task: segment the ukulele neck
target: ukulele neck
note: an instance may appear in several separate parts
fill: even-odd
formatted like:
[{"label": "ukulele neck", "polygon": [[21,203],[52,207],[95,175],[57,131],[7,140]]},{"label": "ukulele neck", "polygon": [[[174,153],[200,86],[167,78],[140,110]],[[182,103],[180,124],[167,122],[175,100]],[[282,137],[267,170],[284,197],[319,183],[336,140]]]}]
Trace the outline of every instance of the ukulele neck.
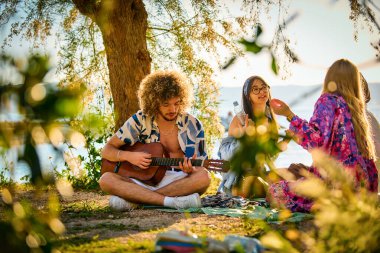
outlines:
[{"label": "ukulele neck", "polygon": [[[150,166],[178,166],[179,164],[179,162],[183,162],[185,160],[182,158],[165,158],[153,157],[152,160],[152,164],[151,162]],[[203,166],[203,162],[205,161],[198,159],[191,159],[191,164],[194,166]]]}]

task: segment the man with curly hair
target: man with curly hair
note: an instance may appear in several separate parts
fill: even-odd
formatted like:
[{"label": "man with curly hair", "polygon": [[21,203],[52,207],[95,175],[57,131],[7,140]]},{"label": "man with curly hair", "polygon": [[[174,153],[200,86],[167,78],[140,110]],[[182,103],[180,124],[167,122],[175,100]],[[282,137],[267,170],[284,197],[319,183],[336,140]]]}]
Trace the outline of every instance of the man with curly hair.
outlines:
[{"label": "man with curly hair", "polygon": [[119,148],[126,144],[132,146],[137,142],[146,143],[160,142],[171,158],[185,158],[175,168],[166,171],[164,178],[157,185],[151,186],[133,178],[122,177],[116,173],[108,172],[104,173],[99,180],[99,184],[102,190],[112,195],[110,199],[110,207],[118,211],[131,210],[139,204],[145,204],[166,206],[176,208],[201,207],[199,195],[206,191],[210,183],[210,177],[208,172],[205,168],[192,166],[191,159],[206,159],[207,155],[205,151],[204,132],[201,122],[193,116],[186,112],[192,102],[192,90],[189,81],[176,71],[157,71],[145,77],[141,83],[138,92],[138,97],[141,110],[128,119],[124,124],[111,138],[102,150],[102,157],[110,161],[117,162],[126,161],[143,169],[147,169],[151,162],[151,153],[126,151]]}]

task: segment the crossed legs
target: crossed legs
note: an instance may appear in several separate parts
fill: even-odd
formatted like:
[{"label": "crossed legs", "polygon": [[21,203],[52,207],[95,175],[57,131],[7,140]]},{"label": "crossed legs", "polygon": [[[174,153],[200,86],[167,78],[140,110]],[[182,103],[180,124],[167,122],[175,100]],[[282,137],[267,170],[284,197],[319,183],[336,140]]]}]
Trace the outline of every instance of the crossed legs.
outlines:
[{"label": "crossed legs", "polygon": [[109,194],[118,196],[130,202],[137,203],[155,205],[164,205],[164,197],[185,196],[194,193],[203,194],[207,189],[211,180],[208,171],[205,169],[200,167],[196,167],[193,172],[184,178],[180,179],[169,184],[164,187],[154,191],[147,189],[142,186],[136,184],[131,180],[114,173],[108,172],[102,175],[99,181],[100,188]]}]

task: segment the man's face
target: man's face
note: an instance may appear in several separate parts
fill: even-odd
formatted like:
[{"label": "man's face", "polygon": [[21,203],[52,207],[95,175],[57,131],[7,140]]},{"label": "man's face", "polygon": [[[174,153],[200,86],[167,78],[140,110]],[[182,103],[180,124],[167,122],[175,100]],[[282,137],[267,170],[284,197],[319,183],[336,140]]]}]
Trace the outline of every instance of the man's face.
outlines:
[{"label": "man's face", "polygon": [[178,115],[181,104],[181,99],[177,97],[169,99],[168,100],[163,102],[159,107],[159,116],[160,116],[167,121],[171,121],[176,120],[176,119]]}]

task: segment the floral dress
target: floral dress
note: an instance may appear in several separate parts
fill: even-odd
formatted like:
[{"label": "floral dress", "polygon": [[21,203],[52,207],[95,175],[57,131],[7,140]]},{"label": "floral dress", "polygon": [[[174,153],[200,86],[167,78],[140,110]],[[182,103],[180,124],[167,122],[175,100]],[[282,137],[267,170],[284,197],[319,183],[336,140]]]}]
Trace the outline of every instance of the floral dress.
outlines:
[{"label": "floral dress", "polygon": [[[376,166],[373,160],[364,158],[360,152],[355,138],[354,129],[349,108],[343,97],[337,94],[325,93],[318,100],[315,105],[314,112],[309,122],[295,116],[291,120],[289,129],[299,138],[297,143],[307,150],[315,148],[320,148],[343,164],[348,172],[354,176],[357,186],[361,185],[366,187],[370,192],[377,192],[378,188],[378,179]],[[278,205],[283,206],[293,211],[309,212],[313,203],[311,200],[297,195],[290,190],[289,185],[291,182],[285,181],[281,181],[270,185],[268,192],[268,200]],[[310,167],[310,172],[319,175],[316,168]]]}]

